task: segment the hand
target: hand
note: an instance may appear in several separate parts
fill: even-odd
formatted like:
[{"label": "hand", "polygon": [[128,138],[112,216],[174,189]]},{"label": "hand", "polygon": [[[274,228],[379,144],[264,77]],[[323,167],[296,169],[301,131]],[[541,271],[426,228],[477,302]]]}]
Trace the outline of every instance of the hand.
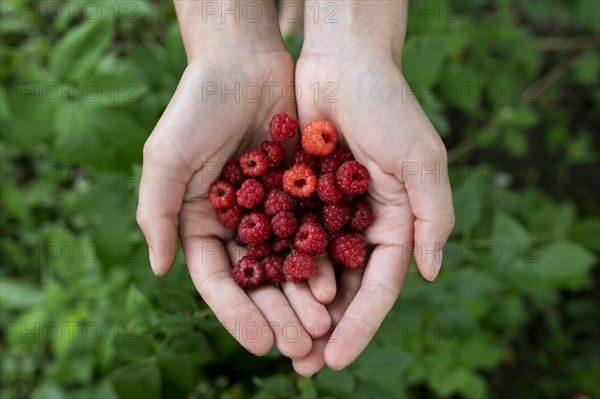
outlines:
[{"label": "hand", "polygon": [[[373,250],[365,267],[357,270],[344,269],[338,276],[338,291],[334,300],[328,307],[335,329],[332,335],[315,341],[309,355],[301,359],[294,359],[293,364],[298,373],[309,376],[315,373],[325,364],[334,369],[340,369],[350,364],[365,348],[398,297],[406,275],[413,250],[420,273],[428,280],[434,280],[441,266],[441,251],[454,224],[452,200],[449,182],[445,178],[446,152],[442,142],[412,94],[393,56],[382,49],[355,47],[337,54],[333,52],[319,53],[304,49],[296,69],[296,81],[304,95],[298,97],[298,110],[301,127],[319,117],[333,122],[356,159],[367,167],[371,176],[368,198],[374,213],[374,221],[366,231],[365,241]],[[318,97],[312,96],[316,81],[322,91]],[[324,101],[328,93],[330,102]]]},{"label": "hand", "polygon": [[[282,91],[294,78],[294,62],[283,46],[281,51],[256,52],[213,50],[190,62],[171,101],[144,147],[144,159],[137,218],[148,243],[152,268],[155,274],[162,275],[169,270],[174,260],[180,238],[191,277],[198,291],[226,328],[249,351],[259,355],[267,353],[274,342],[283,354],[290,357],[303,357],[311,350],[312,342],[308,329],[315,325],[330,325],[330,319],[325,307],[314,299],[308,286],[285,286],[284,291],[291,301],[276,286],[265,286],[245,293],[230,276],[230,268],[243,254],[244,249],[235,244],[232,231],[219,223],[207,197],[210,186],[218,177],[221,168],[229,159],[236,158],[245,150],[260,148],[260,144],[268,135],[266,128],[273,114],[283,112],[295,115],[295,99]],[[259,101],[254,101],[256,92],[244,91],[246,87],[261,87],[263,91]],[[315,338],[325,333],[314,329],[310,331]],[[227,94],[224,89],[233,90]]]}]

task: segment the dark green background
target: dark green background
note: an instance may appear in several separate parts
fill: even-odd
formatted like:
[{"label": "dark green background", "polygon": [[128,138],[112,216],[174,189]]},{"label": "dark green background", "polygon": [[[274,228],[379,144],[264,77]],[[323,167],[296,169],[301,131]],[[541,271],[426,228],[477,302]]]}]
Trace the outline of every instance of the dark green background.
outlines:
[{"label": "dark green background", "polygon": [[[263,359],[248,355],[229,337],[194,290],[181,255],[169,276],[157,280],[150,271],[144,240],[134,221],[142,146],[172,94],[186,63],[172,4],[166,1],[81,1],[57,9],[57,1],[2,1],[1,48],[1,261],[1,398],[237,398],[256,397],[567,398],[578,392],[600,399],[598,256],[600,249],[599,172],[598,163],[600,1],[413,1],[402,67],[418,98],[448,147],[457,223],[446,250],[443,270],[435,283],[425,282],[412,267],[400,299],[367,349],[356,362],[340,373],[326,369],[310,379],[294,375],[289,362],[274,351]],[[301,38],[289,38],[288,43],[296,55]]]}]

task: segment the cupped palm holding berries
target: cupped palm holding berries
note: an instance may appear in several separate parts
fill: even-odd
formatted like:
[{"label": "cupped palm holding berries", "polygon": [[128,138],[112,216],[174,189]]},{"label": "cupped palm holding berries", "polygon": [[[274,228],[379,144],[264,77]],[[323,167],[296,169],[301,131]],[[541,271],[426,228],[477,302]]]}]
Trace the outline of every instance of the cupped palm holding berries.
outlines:
[{"label": "cupped palm holding berries", "polygon": [[299,121],[283,113],[273,116],[268,128],[273,141],[262,141],[261,149],[248,151],[242,154],[239,160],[231,160],[223,168],[221,178],[210,187],[209,201],[217,211],[218,220],[227,227],[236,229],[235,238],[248,249],[246,254],[231,271],[234,280],[244,289],[256,288],[266,283],[279,284],[285,281],[297,283],[307,280],[316,274],[317,266],[313,257],[324,253],[328,246],[331,258],[338,263],[352,269],[365,265],[366,247],[362,231],[370,225],[373,217],[371,207],[363,198],[369,184],[369,173],[365,166],[354,160],[353,155],[338,147],[339,134],[331,122],[320,119],[312,122],[301,130],[301,147],[295,151],[292,166],[283,171],[284,150],[282,145],[295,135]]}]

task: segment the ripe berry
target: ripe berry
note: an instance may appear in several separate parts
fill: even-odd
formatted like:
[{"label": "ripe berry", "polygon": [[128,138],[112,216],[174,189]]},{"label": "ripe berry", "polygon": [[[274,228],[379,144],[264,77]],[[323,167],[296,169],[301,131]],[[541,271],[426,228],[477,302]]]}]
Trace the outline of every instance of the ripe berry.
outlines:
[{"label": "ripe berry", "polygon": [[275,237],[273,241],[273,245],[272,247],[274,252],[281,255],[286,255],[290,253],[293,249],[293,241],[291,237],[282,238],[280,237]]},{"label": "ripe berry", "polygon": [[365,166],[356,161],[350,161],[342,164],[336,173],[336,185],[340,190],[349,195],[361,194],[367,190],[369,182],[369,173]]},{"label": "ripe berry", "polygon": [[272,189],[268,194],[264,202],[265,213],[270,216],[274,215],[281,211],[290,211],[294,210],[294,203],[292,199],[288,194],[281,190],[277,189]]},{"label": "ripe berry", "polygon": [[299,224],[301,225],[307,223],[320,223],[321,221],[319,217],[316,213],[310,211],[306,211],[302,213],[298,219]]},{"label": "ripe berry", "polygon": [[313,212],[318,212],[322,209],[323,204],[318,198],[317,196],[313,195],[307,198],[294,198],[294,203],[297,210],[305,210]]},{"label": "ripe berry", "polygon": [[288,211],[281,211],[274,216],[273,216],[271,220],[271,224],[273,232],[276,236],[285,238],[293,235],[297,228],[297,221],[293,213]]},{"label": "ripe berry", "polygon": [[352,269],[358,268],[364,264],[366,255],[366,251],[364,239],[362,235],[358,233],[345,233],[335,238],[330,248],[332,257],[340,262],[345,266]]},{"label": "ripe berry", "polygon": [[280,256],[276,255],[271,255],[262,260],[262,262],[267,280],[273,284],[279,284],[285,282],[285,276],[283,272],[284,259]]},{"label": "ripe berry", "polygon": [[340,165],[345,162],[350,161],[355,159],[352,154],[341,149],[342,148],[338,148],[332,153],[322,157],[320,161],[320,168],[322,174],[329,173],[336,173]]},{"label": "ripe berry", "polygon": [[262,185],[255,179],[246,179],[242,184],[240,188],[236,193],[237,199],[237,203],[249,209],[253,209],[254,208],[261,203],[265,195],[265,191]]},{"label": "ripe berry", "polygon": [[296,130],[298,126],[298,121],[284,113],[273,115],[271,122],[269,124],[269,132],[274,141],[283,144],[291,138],[295,136]]},{"label": "ripe berry", "polygon": [[284,155],[283,147],[278,143],[274,141],[265,141],[261,143],[261,147],[265,154],[267,155],[269,168],[271,168],[278,165],[282,162]]},{"label": "ripe berry", "polygon": [[226,180],[219,180],[212,184],[209,191],[208,195],[208,199],[211,204],[214,208],[220,209],[227,208],[233,205],[236,201],[235,187],[232,183]]},{"label": "ripe berry", "polygon": [[323,207],[323,220],[326,227],[331,233],[337,233],[350,219],[352,215],[352,211],[350,207],[346,202],[340,202],[335,204],[329,204]]},{"label": "ripe berry", "polygon": [[242,154],[239,161],[244,174],[247,176],[254,177],[260,176],[266,172],[269,166],[269,161],[267,155],[263,151],[259,150],[255,150],[251,151],[248,151]]},{"label": "ripe berry", "polygon": [[297,250],[308,255],[317,256],[324,252],[328,242],[327,239],[327,235],[323,228],[318,223],[305,223],[300,226],[295,236],[294,245]]},{"label": "ripe berry", "polygon": [[234,204],[234,205],[228,208],[222,209],[217,209],[217,217],[220,222],[227,227],[232,228],[237,228],[245,214],[246,210],[238,204]]},{"label": "ripe berry", "polygon": [[335,127],[331,122],[319,119],[312,122],[302,129],[301,140],[302,148],[309,153],[316,156],[323,156],[331,153],[336,150],[339,138],[338,133]]},{"label": "ripe berry", "polygon": [[272,254],[273,253],[272,248],[272,244],[269,242],[265,242],[258,244],[248,244],[247,248],[248,250],[247,255],[252,258],[260,260]]},{"label": "ripe berry", "polygon": [[306,198],[316,191],[317,178],[314,172],[308,167],[304,165],[297,164],[283,174],[283,189],[289,194],[298,198]]},{"label": "ripe berry", "polygon": [[240,287],[244,289],[249,289],[261,286],[265,280],[265,274],[264,265],[260,262],[247,256],[243,256],[239,261],[235,267],[231,269],[231,274],[233,278]]},{"label": "ripe berry", "polygon": [[271,233],[271,224],[268,217],[263,213],[256,211],[254,211],[243,217],[238,228],[238,232],[242,241],[248,244],[258,244],[267,240]]},{"label": "ripe berry", "polygon": [[367,228],[371,224],[373,215],[372,210],[370,206],[367,202],[363,201],[356,201],[353,205],[354,213],[352,218],[349,223],[349,226],[355,229],[359,230],[363,230]]},{"label": "ripe berry", "polygon": [[316,265],[312,257],[308,255],[296,251],[292,251],[286,258],[284,262],[283,272],[287,281],[294,283],[305,281],[316,274]]},{"label": "ripe berry", "polygon": [[246,178],[238,160],[231,160],[225,164],[222,170],[222,177],[230,182],[238,188]]},{"label": "ripe berry", "polygon": [[312,169],[316,173],[319,169],[319,158],[316,157],[301,149],[297,149],[294,154],[293,161],[294,164],[299,164],[307,166]]},{"label": "ripe berry", "polygon": [[281,169],[275,168],[269,170],[259,178],[259,180],[266,190],[277,189],[283,189],[283,184],[282,180],[283,172]]},{"label": "ripe berry", "polygon": [[343,195],[343,193],[335,187],[335,177],[333,173],[327,173],[321,175],[318,180],[317,187],[317,192],[320,199],[325,202],[331,204],[336,203],[340,201]]}]

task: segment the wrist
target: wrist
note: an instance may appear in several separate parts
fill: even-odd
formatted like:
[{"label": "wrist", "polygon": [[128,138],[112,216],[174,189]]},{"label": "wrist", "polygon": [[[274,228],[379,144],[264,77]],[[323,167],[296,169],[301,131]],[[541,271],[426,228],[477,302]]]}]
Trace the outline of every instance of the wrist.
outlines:
[{"label": "wrist", "polygon": [[237,1],[227,0],[219,2],[195,0],[175,0],[174,2],[189,63],[207,54],[213,54],[217,51],[243,55],[277,52],[285,50],[285,45],[282,41],[278,25],[277,14],[274,3],[270,1],[248,3]]},{"label": "wrist", "polygon": [[352,1],[334,1],[328,0],[307,2],[305,12],[305,36],[302,55],[339,56],[353,57],[378,56],[390,57],[399,65],[403,46],[406,28],[408,0]]}]

